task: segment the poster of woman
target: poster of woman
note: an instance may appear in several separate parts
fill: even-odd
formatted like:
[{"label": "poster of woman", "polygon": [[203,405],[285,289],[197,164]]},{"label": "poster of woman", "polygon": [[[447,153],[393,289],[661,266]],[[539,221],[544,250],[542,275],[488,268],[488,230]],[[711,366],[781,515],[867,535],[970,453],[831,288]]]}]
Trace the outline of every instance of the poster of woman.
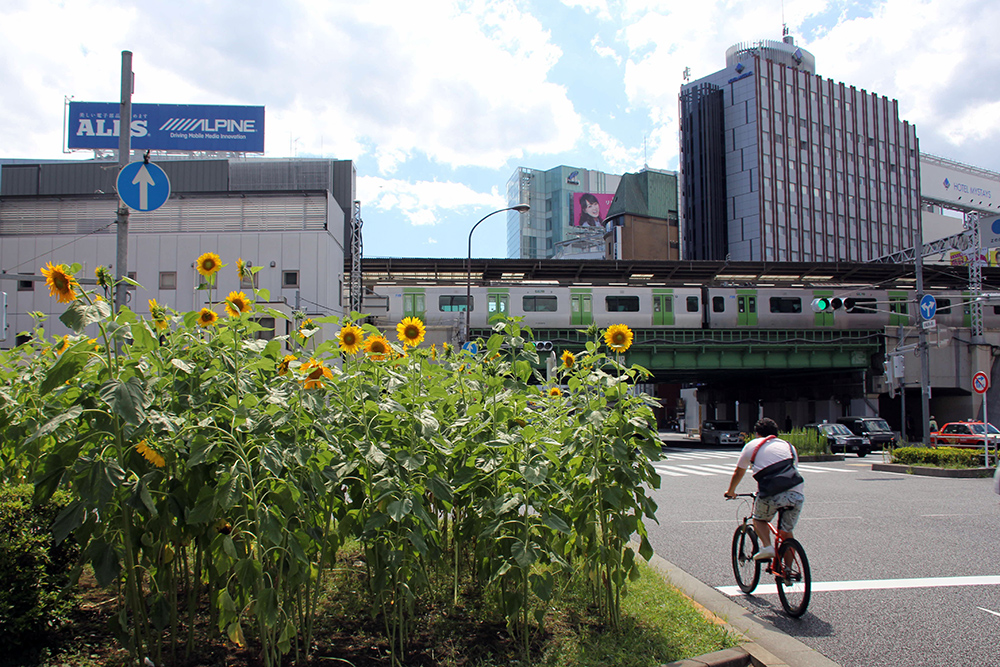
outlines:
[{"label": "poster of woman", "polygon": [[576,227],[601,227],[606,216],[614,196],[613,194],[591,193],[573,193],[573,208],[571,220],[571,224]]}]

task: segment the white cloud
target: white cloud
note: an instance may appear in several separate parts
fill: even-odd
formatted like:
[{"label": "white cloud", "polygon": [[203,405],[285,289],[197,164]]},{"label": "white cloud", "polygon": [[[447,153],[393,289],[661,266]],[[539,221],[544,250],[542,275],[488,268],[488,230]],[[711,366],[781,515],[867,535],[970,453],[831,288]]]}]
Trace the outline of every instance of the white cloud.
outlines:
[{"label": "white cloud", "polygon": [[506,207],[506,202],[496,189],[489,193],[477,192],[465,184],[453,182],[427,181],[412,182],[368,176],[357,178],[357,196],[368,206],[373,206],[383,212],[392,212],[400,214],[415,226],[436,225],[441,217],[451,212],[476,207],[490,207],[497,209]]},{"label": "white cloud", "polygon": [[591,45],[594,50],[599,56],[610,59],[615,62],[616,65],[621,65],[622,59],[621,57],[614,49],[603,44],[600,36],[595,36],[591,41]]},{"label": "white cloud", "polygon": [[605,21],[611,20],[611,16],[609,10],[607,0],[562,0],[563,4],[568,7],[575,8],[580,8],[589,14],[596,14],[599,19]]}]

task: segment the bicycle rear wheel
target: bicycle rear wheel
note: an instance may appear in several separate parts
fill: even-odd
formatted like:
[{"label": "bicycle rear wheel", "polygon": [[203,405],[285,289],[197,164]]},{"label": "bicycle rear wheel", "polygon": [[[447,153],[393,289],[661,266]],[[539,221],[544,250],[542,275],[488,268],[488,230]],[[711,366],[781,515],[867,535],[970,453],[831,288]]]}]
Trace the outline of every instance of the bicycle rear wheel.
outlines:
[{"label": "bicycle rear wheel", "polygon": [[776,575],[777,590],[782,606],[791,617],[799,617],[805,613],[811,596],[811,574],[808,561],[803,548],[795,539],[788,539],[783,542],[778,552],[778,561],[781,565],[783,571]]},{"label": "bicycle rear wheel", "polygon": [[746,524],[741,524],[735,531],[732,542],[732,565],[734,574],[739,587],[745,593],[751,593],[757,586],[761,570],[761,562],[753,560],[753,556],[758,550],[758,544],[757,537],[753,529]]}]

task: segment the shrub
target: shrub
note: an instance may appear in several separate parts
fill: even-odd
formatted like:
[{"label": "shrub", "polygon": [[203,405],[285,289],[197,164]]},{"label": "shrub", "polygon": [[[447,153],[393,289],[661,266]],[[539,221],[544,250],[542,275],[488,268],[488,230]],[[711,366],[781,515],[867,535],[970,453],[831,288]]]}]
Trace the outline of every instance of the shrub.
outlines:
[{"label": "shrub", "polygon": [[0,590],[0,636],[4,637],[5,649],[17,649],[24,646],[64,620],[71,603],[61,592],[69,584],[71,566],[76,560],[78,550],[72,537],[56,545],[51,529],[55,517],[70,500],[66,493],[56,493],[47,503],[32,507],[33,486],[28,485],[0,489],[0,581],[4,582]]},{"label": "shrub", "polygon": [[922,447],[899,447],[892,451],[892,462],[907,465],[917,465],[958,468],[966,468],[977,467],[982,464],[982,454],[980,450],[949,447],[928,448]]},{"label": "shrub", "polygon": [[826,439],[816,429],[794,429],[790,432],[782,433],[779,436],[794,446],[800,456],[809,455],[820,455],[832,453],[828,450]]}]

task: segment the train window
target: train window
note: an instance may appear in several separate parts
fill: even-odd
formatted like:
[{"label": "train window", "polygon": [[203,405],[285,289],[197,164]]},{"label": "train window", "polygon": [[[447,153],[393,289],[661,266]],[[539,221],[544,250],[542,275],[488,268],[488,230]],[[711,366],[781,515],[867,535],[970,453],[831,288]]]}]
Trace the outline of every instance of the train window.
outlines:
[{"label": "train window", "polygon": [[876,299],[872,298],[849,298],[844,301],[845,310],[850,313],[867,314],[875,314],[877,305]]},{"label": "train window", "polygon": [[721,296],[714,296],[713,299],[713,312],[720,313],[725,312],[725,298]]},{"label": "train window", "polygon": [[1000,306],[993,306],[993,313],[996,315],[1000,315]]},{"label": "train window", "polygon": [[951,314],[951,299],[946,299],[939,298],[936,299],[937,307],[936,312],[939,314]]},{"label": "train window", "polygon": [[639,312],[639,296],[606,296],[606,304],[607,312]]},{"label": "train window", "polygon": [[802,313],[801,297],[770,297],[770,313]]},{"label": "train window", "polygon": [[524,312],[557,312],[557,296],[525,296],[521,299]]},{"label": "train window", "polygon": [[699,312],[699,300],[697,296],[688,296],[686,300],[687,308],[687,312]]},{"label": "train window", "polygon": [[[467,297],[464,295],[441,295],[439,298],[439,310],[443,312],[462,312],[466,311]],[[474,297],[470,297],[471,306],[468,310],[474,310]]]}]

